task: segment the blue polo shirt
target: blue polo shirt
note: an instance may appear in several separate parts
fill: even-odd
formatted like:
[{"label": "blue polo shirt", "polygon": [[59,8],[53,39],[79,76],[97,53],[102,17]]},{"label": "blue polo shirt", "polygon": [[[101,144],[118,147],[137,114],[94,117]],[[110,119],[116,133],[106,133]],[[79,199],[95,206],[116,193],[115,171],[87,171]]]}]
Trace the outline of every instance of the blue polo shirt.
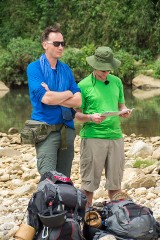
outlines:
[{"label": "blue polo shirt", "polygon": [[[62,123],[68,126],[69,127],[74,128],[74,124],[73,119],[71,120],[67,120],[63,119],[61,106],[57,105],[47,105],[41,102],[42,99],[46,91],[41,85],[42,82],[45,82],[48,86],[51,91],[55,91],[62,92],[60,91],[70,90],[74,95],[76,92],[80,92],[80,89],[76,83],[73,75],[71,70],[67,64],[63,63],[58,60],[57,64],[61,64],[62,68],[61,73],[65,76],[62,79],[60,87],[59,82],[57,78],[57,71],[56,69],[52,69],[53,75],[52,81],[47,81],[44,77],[40,64],[40,59],[29,64],[27,68],[28,83],[30,99],[32,107],[32,110],[31,119],[39,121],[45,122],[51,125],[58,124],[62,124]],[[65,81],[63,85],[62,81]]]}]

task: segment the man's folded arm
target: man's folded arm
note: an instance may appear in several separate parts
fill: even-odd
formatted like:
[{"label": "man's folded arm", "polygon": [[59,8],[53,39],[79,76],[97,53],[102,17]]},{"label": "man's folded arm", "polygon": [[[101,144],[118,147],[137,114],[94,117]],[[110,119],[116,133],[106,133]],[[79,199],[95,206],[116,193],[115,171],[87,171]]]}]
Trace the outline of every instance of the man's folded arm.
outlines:
[{"label": "man's folded arm", "polygon": [[74,96],[68,99],[63,102],[62,101],[59,105],[70,108],[76,107],[80,107],[82,105],[82,101],[81,94],[80,92],[77,92],[73,95]]},{"label": "man's folded arm", "polygon": [[71,98],[73,98],[73,93],[69,90],[63,92],[47,91],[42,98],[41,102],[48,105],[62,105],[60,104],[70,99]]}]

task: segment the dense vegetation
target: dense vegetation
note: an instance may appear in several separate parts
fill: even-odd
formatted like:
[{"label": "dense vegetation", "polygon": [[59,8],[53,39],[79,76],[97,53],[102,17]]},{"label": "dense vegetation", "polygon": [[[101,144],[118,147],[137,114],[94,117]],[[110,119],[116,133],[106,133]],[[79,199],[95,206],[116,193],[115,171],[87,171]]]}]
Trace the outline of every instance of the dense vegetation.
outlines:
[{"label": "dense vegetation", "polygon": [[111,47],[122,62],[122,66],[117,73],[123,80],[126,84],[131,84],[131,80],[138,72],[151,69],[152,74],[156,78],[160,77],[160,60],[157,60],[160,49],[160,43],[159,39],[160,35],[160,0],[107,0],[43,0],[0,0],[0,32],[1,36],[0,41],[0,69],[1,75],[0,80],[11,86],[15,84],[23,84],[27,83],[25,70],[28,63],[36,59],[43,51],[40,44],[40,35],[46,26],[52,25],[56,22],[60,23],[67,43],[67,47],[62,60],[69,64],[73,71],[77,80],[82,79],[85,75],[89,73],[90,69],[85,60],[86,55],[92,54],[97,46],[103,45],[107,45]]}]

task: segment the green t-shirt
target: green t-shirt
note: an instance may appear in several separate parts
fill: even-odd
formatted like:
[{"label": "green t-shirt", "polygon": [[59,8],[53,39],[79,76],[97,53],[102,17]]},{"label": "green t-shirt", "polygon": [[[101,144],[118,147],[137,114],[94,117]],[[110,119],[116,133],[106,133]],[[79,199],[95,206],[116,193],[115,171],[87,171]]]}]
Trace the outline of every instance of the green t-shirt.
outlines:
[{"label": "green t-shirt", "polygon": [[[81,106],[83,114],[88,114],[101,113],[109,111],[118,111],[118,103],[125,103],[124,99],[123,86],[122,81],[117,77],[111,74],[107,75],[107,80],[109,81],[109,85],[105,85],[104,82],[96,80],[91,73],[89,76],[79,82],[78,86],[80,87],[82,96],[82,106]],[[81,138],[95,138],[110,139],[114,140],[115,139],[122,138],[122,134],[120,122],[120,116],[109,116],[100,124],[96,124],[92,122],[88,122],[84,123],[80,132]]]}]

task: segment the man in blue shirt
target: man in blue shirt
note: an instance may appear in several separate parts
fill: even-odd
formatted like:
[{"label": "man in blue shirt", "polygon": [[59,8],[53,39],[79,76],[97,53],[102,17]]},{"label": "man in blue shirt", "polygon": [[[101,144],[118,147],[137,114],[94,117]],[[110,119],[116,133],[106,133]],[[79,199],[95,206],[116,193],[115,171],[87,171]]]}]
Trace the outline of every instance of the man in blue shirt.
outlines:
[{"label": "man in blue shirt", "polygon": [[[62,55],[65,44],[59,25],[55,25],[46,28],[42,34],[41,41],[45,53],[38,60],[33,62],[28,65],[27,71],[29,91],[32,108],[32,114],[31,119],[55,126],[56,131],[52,131],[44,141],[35,144],[37,159],[37,166],[38,170],[41,175],[46,172],[55,170],[64,174],[69,177],[71,170],[72,162],[74,155],[74,146],[75,132],[73,119],[74,115],[73,107],[81,106],[81,95],[80,90],[75,81],[71,70],[68,65],[59,61],[59,59]],[[62,144],[62,140],[65,136],[66,149],[61,148]],[[62,130],[64,133],[64,128],[66,135],[62,134]],[[47,86],[47,90],[45,86]]]}]

